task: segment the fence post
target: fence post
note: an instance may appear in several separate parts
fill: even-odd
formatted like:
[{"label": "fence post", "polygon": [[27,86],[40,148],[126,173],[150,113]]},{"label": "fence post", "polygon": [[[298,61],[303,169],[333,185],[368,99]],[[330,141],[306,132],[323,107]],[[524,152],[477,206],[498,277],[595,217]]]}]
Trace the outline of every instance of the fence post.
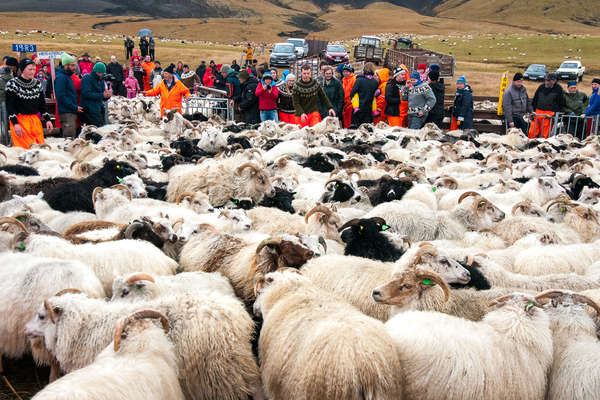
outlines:
[{"label": "fence post", "polygon": [[551,135],[549,135],[549,137],[556,136],[558,131],[559,121],[560,113],[558,112],[556,112],[554,116],[554,120],[552,132],[554,133]]}]

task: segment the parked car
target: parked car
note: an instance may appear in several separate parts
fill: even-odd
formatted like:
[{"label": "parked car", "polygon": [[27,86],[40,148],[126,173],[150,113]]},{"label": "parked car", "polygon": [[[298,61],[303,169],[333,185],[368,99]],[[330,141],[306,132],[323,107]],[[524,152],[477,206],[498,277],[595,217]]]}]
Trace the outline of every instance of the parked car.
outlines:
[{"label": "parked car", "polygon": [[302,58],[307,56],[309,51],[308,43],[305,39],[291,38],[285,42],[293,44],[295,47],[295,53],[297,57],[298,58]]},{"label": "parked car", "polygon": [[585,68],[580,61],[564,61],[560,66],[556,72],[558,79],[575,80],[582,81],[585,70]]},{"label": "parked car", "polygon": [[270,66],[289,66],[292,62],[296,61],[295,48],[293,44],[285,42],[287,43],[276,43],[270,57]]},{"label": "parked car", "polygon": [[543,81],[547,72],[546,70],[546,66],[541,64],[530,64],[523,75],[524,79],[538,81],[536,80],[540,80]]},{"label": "parked car", "polygon": [[330,64],[347,63],[349,60],[349,56],[346,50],[343,45],[328,45],[326,49],[322,52],[321,57],[326,63]]}]

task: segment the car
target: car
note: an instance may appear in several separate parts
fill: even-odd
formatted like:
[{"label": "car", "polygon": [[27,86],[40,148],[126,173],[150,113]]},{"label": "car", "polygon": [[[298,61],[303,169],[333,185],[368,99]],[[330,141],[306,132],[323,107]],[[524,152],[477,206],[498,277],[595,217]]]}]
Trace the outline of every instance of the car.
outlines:
[{"label": "car", "polygon": [[293,44],[295,47],[295,51],[297,58],[302,58],[307,56],[309,51],[309,49],[308,42],[304,39],[294,38],[290,38],[285,42]]},{"label": "car", "polygon": [[564,61],[557,70],[556,72],[558,79],[575,80],[582,81],[585,70],[585,68],[580,61]]},{"label": "car", "polygon": [[542,64],[530,64],[523,75],[524,79],[536,81],[539,80],[543,81],[545,77],[547,72],[546,70],[546,66]]},{"label": "car", "polygon": [[347,63],[349,60],[349,56],[346,50],[343,45],[328,45],[326,49],[321,53],[321,57],[326,63],[330,64]]},{"label": "car", "polygon": [[274,48],[271,53],[270,60],[270,65],[275,67],[280,66],[288,66],[296,60],[295,48],[293,44],[285,42],[286,43],[279,43],[275,44]]}]

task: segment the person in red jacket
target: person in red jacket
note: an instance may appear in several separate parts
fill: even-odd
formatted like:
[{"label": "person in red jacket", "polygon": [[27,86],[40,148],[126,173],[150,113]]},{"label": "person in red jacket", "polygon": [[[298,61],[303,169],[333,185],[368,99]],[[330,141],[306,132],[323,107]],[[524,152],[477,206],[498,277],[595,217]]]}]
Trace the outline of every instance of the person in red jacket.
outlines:
[{"label": "person in red jacket", "polygon": [[214,87],[214,78],[215,80],[214,72],[213,68],[209,67],[210,68],[207,68],[202,80],[204,86],[207,87]]},{"label": "person in red jacket", "polygon": [[94,66],[94,62],[91,62],[89,54],[87,52],[82,55],[78,64],[80,69],[81,76],[83,76],[91,72]]},{"label": "person in red jacket", "polygon": [[271,120],[278,122],[277,104],[278,92],[277,86],[273,85],[273,80],[270,72],[264,72],[262,81],[258,85],[255,94],[259,100],[259,106],[261,122]]}]

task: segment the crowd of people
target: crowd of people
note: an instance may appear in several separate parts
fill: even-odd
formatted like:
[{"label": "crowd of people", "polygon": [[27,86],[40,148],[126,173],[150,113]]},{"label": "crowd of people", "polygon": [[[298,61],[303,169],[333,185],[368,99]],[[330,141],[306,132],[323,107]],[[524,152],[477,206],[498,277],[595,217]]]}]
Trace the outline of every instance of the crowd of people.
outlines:
[{"label": "crowd of people", "polygon": [[[82,123],[100,126],[106,124],[106,103],[111,96],[160,96],[161,112],[174,108],[181,112],[183,100],[199,90],[201,86],[220,90],[235,109],[238,120],[251,124],[271,120],[312,127],[327,116],[339,118],[342,127],[351,128],[367,123],[385,122],[389,125],[417,129],[430,122],[442,127],[445,111],[444,107],[445,83],[440,77],[440,66],[421,64],[412,72],[404,64],[392,70],[385,68],[376,69],[374,64],[367,62],[359,73],[350,64],[341,64],[334,67],[323,64],[315,77],[310,64],[302,65],[299,77],[285,69],[279,77],[279,71],[265,63],[259,64],[251,45],[245,49],[245,65],[239,65],[235,59],[229,64],[202,61],[195,70],[181,61],[163,68],[155,56],[153,38],[140,38],[140,51],[135,49],[133,40],[127,36],[125,43],[127,63],[120,63],[114,55],[107,64],[98,57],[93,61],[87,52],[78,58],[66,52],[62,55],[53,84],[49,71],[49,62],[34,57],[19,60],[6,56],[0,70],[0,99],[14,145],[27,148],[33,143],[43,143],[42,121],[50,128],[45,99],[54,96],[56,100],[55,125],[65,137],[74,137]],[[568,82],[566,93],[557,81],[556,74],[548,74],[531,100],[523,83],[523,74],[517,73],[504,93],[502,103],[507,127],[517,127],[534,139],[540,135],[546,138],[551,130],[555,113],[561,113],[570,133],[579,134],[591,130],[592,118],[573,124],[572,119],[600,116],[600,78],[593,79],[591,97],[578,90],[577,82]],[[473,93],[465,77],[457,78],[450,129],[472,129],[474,125]]]}]

